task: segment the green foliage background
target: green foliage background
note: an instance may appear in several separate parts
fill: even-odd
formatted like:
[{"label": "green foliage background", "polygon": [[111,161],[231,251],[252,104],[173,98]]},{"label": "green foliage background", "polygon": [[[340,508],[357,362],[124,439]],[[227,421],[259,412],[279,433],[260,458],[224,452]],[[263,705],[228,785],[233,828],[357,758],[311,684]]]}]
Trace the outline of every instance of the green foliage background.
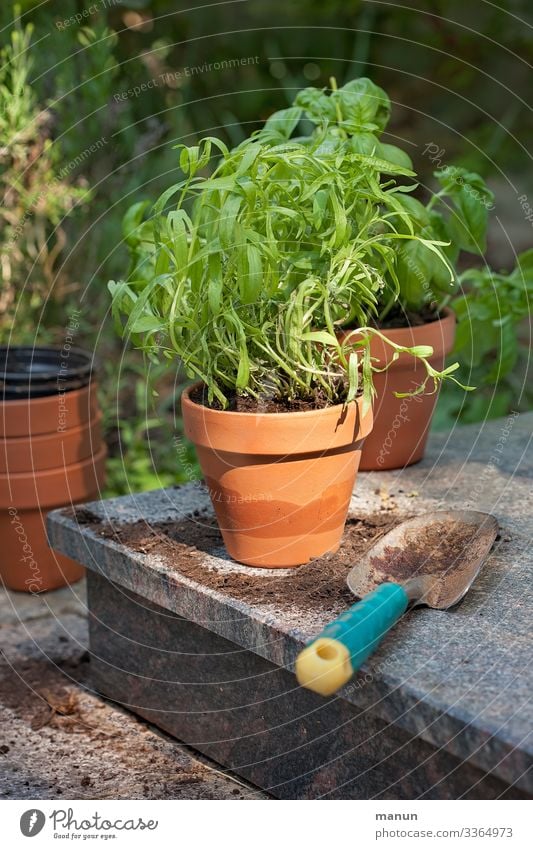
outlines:
[{"label": "green foliage background", "polygon": [[[506,252],[489,233],[488,260],[495,269],[511,270],[517,253],[530,247],[517,195],[533,197],[526,141],[533,131],[531,111],[526,107],[533,42],[523,21],[532,23],[529,0],[467,4],[462,0],[434,0],[422,7],[407,3],[401,7],[353,0],[276,0],[221,3],[213,6],[164,0],[21,2],[22,26],[32,23],[32,49],[19,51],[18,81],[0,75],[0,168],[4,198],[0,237],[2,288],[0,295],[1,342],[62,342],[70,309],[81,309],[82,327],[76,342],[98,350],[107,436],[110,448],[110,492],[137,490],[182,481],[194,474],[193,456],[183,441],[175,408],[183,383],[183,374],[151,373],[159,393],[154,401],[149,393],[141,354],[124,349],[113,331],[105,282],[124,275],[126,259],[121,228],[123,213],[139,196],[154,200],[177,176],[176,143],[192,144],[203,135],[216,135],[232,146],[240,142],[275,110],[289,106],[300,87],[326,85],[332,75],[341,83],[356,76],[368,75],[391,95],[394,111],[385,141],[405,147],[430,190],[436,164],[424,151],[429,143],[438,147],[440,166],[460,165],[483,175],[495,191],[498,218],[509,235]],[[478,382],[481,388],[465,396],[458,388],[446,387],[440,400],[435,426],[449,427],[456,421],[477,421],[533,406],[532,393],[525,391],[530,333],[523,319],[530,306],[519,282],[510,289],[478,262],[483,277],[465,276],[465,288],[476,292],[472,334],[459,351],[465,383]],[[4,2],[0,9],[1,45],[10,46],[15,4]],[[492,334],[478,332],[475,321],[490,322]],[[512,199],[498,208],[498,187]],[[13,110],[13,86],[20,88]],[[139,94],[126,92],[145,85]]]}]

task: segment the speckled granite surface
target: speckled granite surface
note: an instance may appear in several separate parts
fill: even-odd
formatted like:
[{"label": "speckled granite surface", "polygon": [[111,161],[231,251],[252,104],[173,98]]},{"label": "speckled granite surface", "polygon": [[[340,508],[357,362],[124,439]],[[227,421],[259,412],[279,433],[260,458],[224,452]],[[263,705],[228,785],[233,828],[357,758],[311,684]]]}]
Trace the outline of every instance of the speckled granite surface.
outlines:
[{"label": "speckled granite surface", "polygon": [[[391,723],[400,730],[477,767],[506,783],[531,791],[531,712],[527,704],[532,690],[530,638],[531,582],[533,562],[531,543],[533,521],[531,481],[532,459],[530,445],[533,414],[488,423],[480,434],[478,425],[431,438],[427,459],[417,466],[398,472],[360,474],[351,507],[354,515],[369,514],[379,509],[418,514],[449,506],[483,509],[495,514],[501,524],[502,536],[466,599],[452,611],[415,610],[404,618],[356,680],[345,688],[339,701],[354,705],[377,722]],[[170,612],[177,614],[288,671],[302,645],[341,610],[337,604],[313,611],[299,609],[297,597],[289,608],[272,602],[250,606],[220,590],[214,590],[186,578],[153,554],[138,554],[55,511],[48,520],[52,545],[124,588]],[[210,510],[207,495],[197,484],[92,504],[91,511],[112,523],[176,521],[191,516],[194,510]],[[222,549],[203,556],[206,570],[249,571],[230,562]]]}]

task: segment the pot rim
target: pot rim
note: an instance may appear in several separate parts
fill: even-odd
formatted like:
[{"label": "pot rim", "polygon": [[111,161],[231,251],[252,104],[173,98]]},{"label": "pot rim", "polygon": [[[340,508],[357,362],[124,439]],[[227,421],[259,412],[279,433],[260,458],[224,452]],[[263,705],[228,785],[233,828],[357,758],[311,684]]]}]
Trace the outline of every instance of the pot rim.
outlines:
[{"label": "pot rim", "polygon": [[[430,363],[437,362],[440,357],[448,355],[453,350],[456,322],[456,316],[451,308],[447,307],[443,309],[443,315],[437,320],[420,325],[397,328],[376,328],[382,336],[370,334],[370,348],[371,354],[381,366],[387,362],[392,369],[402,368],[413,359],[409,353],[401,352],[396,360],[392,359],[393,351],[381,336],[393,343],[402,346],[410,347],[426,343],[433,347],[433,352],[428,358]],[[344,340],[351,332],[356,332],[358,328],[342,328],[338,333],[340,339]],[[353,342],[357,339],[355,334]]]},{"label": "pot rim", "polygon": [[[413,333],[422,331],[426,328],[433,327],[447,323],[451,320],[456,321],[456,313],[451,307],[447,306],[443,308],[442,313],[438,318],[431,321],[427,321],[420,325],[409,325],[402,327],[386,328],[388,327],[376,327],[375,329],[388,336],[398,333],[404,333],[408,332]],[[342,327],[338,329],[340,333],[347,334],[358,329],[354,327]]]},{"label": "pot rim", "polygon": [[217,452],[280,457],[290,455],[329,451],[354,446],[370,432],[373,420],[371,408],[363,413],[363,395],[359,396],[347,405],[337,404],[317,410],[276,413],[257,412],[251,413],[223,410],[215,410],[190,400],[190,393],[198,383],[184,390],[182,397],[182,411],[185,435],[197,446]]},{"label": "pot rim", "polygon": [[[50,404],[54,405],[58,403],[58,396],[63,394],[62,390],[61,393],[57,392],[42,396],[11,399],[4,399],[0,397],[0,415],[3,409],[11,411],[16,409],[16,404],[22,409],[26,409],[30,403],[33,408],[41,406],[45,407]],[[71,389],[66,389],[65,394],[69,396],[69,401],[74,400],[78,397],[97,391],[97,382],[93,377],[89,382],[83,386]]]},{"label": "pot rim", "polygon": [[[69,363],[65,367],[65,378],[89,376],[98,366],[95,356],[90,352],[78,346],[69,346],[68,355],[63,353],[64,349],[60,346],[48,345],[0,345],[0,379],[7,383],[20,383],[27,384],[47,382],[58,378],[58,367],[62,359],[69,360],[73,355],[79,360],[78,364]],[[21,358],[28,356],[31,363],[38,363],[40,358],[44,359],[48,357],[48,361],[43,371],[33,373],[29,371],[16,371],[10,363],[10,354],[16,360],[17,353]],[[4,356],[5,361],[1,362]]]}]

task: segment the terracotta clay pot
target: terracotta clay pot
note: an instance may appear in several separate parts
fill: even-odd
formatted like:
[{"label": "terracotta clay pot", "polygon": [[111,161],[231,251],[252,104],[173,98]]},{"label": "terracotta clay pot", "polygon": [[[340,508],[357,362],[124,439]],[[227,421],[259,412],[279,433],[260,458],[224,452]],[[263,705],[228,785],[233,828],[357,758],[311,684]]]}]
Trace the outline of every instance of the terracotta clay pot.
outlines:
[{"label": "terracotta clay pot", "polygon": [[[408,354],[402,353],[396,361],[392,363],[393,349],[375,336],[371,342],[371,354],[380,369],[390,363],[386,372],[374,372],[374,384],[376,391],[373,408],[374,414],[374,424],[372,432],[365,441],[359,470],[372,471],[403,468],[420,461],[424,456],[430,424],[439,393],[422,395],[400,399],[395,397],[394,392],[410,392],[422,383],[426,375],[424,365]],[[421,326],[382,330],[383,334],[392,341],[403,346],[432,345],[434,354],[428,360],[435,369],[442,370],[446,356],[453,348],[455,332],[455,316],[451,310],[445,309],[441,319]]]},{"label": "terracotta clay pot", "polygon": [[370,410],[363,416],[360,398],[346,407],[341,405],[308,412],[271,413],[259,414],[212,410],[191,400],[189,387],[181,398],[185,434],[194,443],[227,551],[233,559],[250,566],[272,568],[294,567],[338,549],[358,468],[363,440],[372,429],[372,414]]},{"label": "terracotta clay pot", "polygon": [[56,588],[80,579],[85,570],[75,561],[53,552],[48,546],[46,532],[46,512],[56,507],[74,504],[97,498],[104,481],[106,448],[102,446],[97,454],[82,461],[52,469],[0,475],[0,536],[2,543],[0,574],[6,586],[11,589],[32,592],[38,592]]},{"label": "terracotta clay pot", "polygon": [[32,436],[48,433],[58,433],[77,427],[95,419],[98,413],[97,386],[94,381],[88,385],[74,391],[55,393],[48,396],[0,402],[0,438]]},{"label": "terracotta clay pot", "polygon": [[102,414],[98,411],[93,418],[80,425],[60,431],[54,431],[37,435],[0,438],[0,475],[31,471],[39,471],[72,464],[90,457],[102,448],[102,437],[101,426]]},{"label": "terracotta clay pot", "polygon": [[2,544],[0,551],[0,576],[9,589],[36,592],[55,588],[79,579],[85,572],[80,565],[51,551],[47,542],[45,519],[48,510],[97,498],[104,481],[105,450],[101,433],[101,414],[98,407],[96,386],[92,379],[94,363],[90,353],[66,345],[62,348],[0,347],[0,529]]}]

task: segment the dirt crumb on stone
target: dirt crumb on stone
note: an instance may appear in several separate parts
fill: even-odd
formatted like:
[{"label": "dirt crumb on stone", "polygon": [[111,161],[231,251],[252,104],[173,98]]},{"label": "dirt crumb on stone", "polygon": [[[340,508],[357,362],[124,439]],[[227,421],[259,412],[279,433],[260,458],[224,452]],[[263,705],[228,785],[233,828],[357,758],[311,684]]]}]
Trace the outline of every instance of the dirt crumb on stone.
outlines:
[{"label": "dirt crumb on stone", "polygon": [[44,688],[37,692],[41,698],[41,702],[37,711],[34,715],[30,723],[32,730],[39,730],[47,726],[59,726],[65,729],[78,724],[80,720],[79,700],[79,696],[77,692],[73,690],[67,692],[63,691],[58,694]]},{"label": "dirt crumb on stone", "polygon": [[264,578],[256,569],[252,571],[210,568],[205,563],[204,554],[216,555],[224,545],[214,517],[210,514],[203,517],[179,521],[149,524],[144,519],[130,524],[114,524],[98,523],[91,529],[100,536],[114,540],[139,553],[157,555],[167,567],[174,569],[185,577],[212,589],[220,591],[251,605],[272,604],[282,608],[297,607],[303,611],[318,611],[338,604],[349,605],[355,600],[345,582],[348,572],[375,541],[407,517],[384,510],[359,518],[353,516],[348,518],[339,552],[315,560],[306,565],[290,570],[279,576],[272,570],[265,570]]},{"label": "dirt crumb on stone", "polygon": [[93,525],[102,523],[102,518],[86,507],[77,507],[73,507],[65,508],[63,511],[63,515],[73,519],[79,525]]}]

